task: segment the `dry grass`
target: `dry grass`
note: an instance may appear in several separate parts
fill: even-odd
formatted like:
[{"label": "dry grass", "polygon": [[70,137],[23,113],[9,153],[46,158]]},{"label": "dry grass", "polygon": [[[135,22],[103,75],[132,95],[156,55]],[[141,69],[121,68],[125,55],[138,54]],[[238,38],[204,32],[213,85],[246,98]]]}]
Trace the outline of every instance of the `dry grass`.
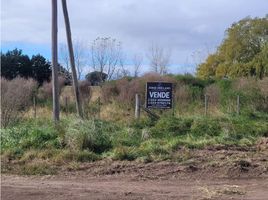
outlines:
[{"label": "dry grass", "polygon": [[205,95],[207,95],[209,99],[207,100],[209,100],[209,104],[213,106],[217,106],[219,104],[220,96],[220,88],[215,84],[214,84],[207,86],[205,89]]},{"label": "dry grass", "polygon": [[110,104],[108,104],[102,105],[100,112],[100,118],[104,120],[116,122],[124,122],[129,123],[134,117],[134,110],[132,109],[125,109],[119,106],[117,102],[113,100]]},{"label": "dry grass", "polygon": [[5,127],[13,123],[14,123],[21,118],[23,112],[27,111],[27,110],[32,103],[32,99],[35,91],[37,88],[37,82],[32,79],[26,79],[18,77],[12,80],[7,80],[3,78],[1,78],[1,124],[4,128]]},{"label": "dry grass", "polygon": [[243,195],[247,194],[246,193],[245,189],[239,186],[235,185],[222,185],[224,186],[215,187],[203,186],[198,188],[199,191],[202,192],[202,196],[201,199],[204,200],[208,200],[217,199],[221,197],[222,198],[225,196]]},{"label": "dry grass", "polygon": [[[42,86],[39,88],[38,93],[38,98],[44,100],[53,98],[52,97],[52,82],[44,82]],[[59,93],[61,93],[63,86],[64,88],[65,82],[65,78],[61,76],[59,76]]]}]

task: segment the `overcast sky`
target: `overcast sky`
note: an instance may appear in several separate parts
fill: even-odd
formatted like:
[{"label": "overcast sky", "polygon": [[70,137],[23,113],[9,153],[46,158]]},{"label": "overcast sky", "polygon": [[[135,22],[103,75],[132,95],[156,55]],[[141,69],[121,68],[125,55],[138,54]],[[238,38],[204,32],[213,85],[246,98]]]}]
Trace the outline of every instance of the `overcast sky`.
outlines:
[{"label": "overcast sky", "polygon": [[[213,52],[220,43],[224,36],[224,32],[232,23],[248,16],[255,17],[264,17],[268,12],[268,0],[67,0],[73,37],[77,39],[82,40],[89,45],[96,37],[111,37],[115,38],[123,43],[123,48],[129,59],[136,53],[141,53],[145,56],[148,49],[151,43],[156,43],[166,48],[171,49],[172,54],[170,71],[177,73],[194,72],[194,63],[199,62],[202,57],[206,56],[207,52]],[[3,51],[17,47],[22,49],[26,54],[34,54],[41,53],[50,60],[50,45],[51,27],[50,23],[51,15],[51,0],[2,0],[1,15],[1,48]],[[64,25],[62,14],[60,0],[59,3],[59,41],[62,43],[66,41]],[[144,62],[148,63],[145,58]]]}]

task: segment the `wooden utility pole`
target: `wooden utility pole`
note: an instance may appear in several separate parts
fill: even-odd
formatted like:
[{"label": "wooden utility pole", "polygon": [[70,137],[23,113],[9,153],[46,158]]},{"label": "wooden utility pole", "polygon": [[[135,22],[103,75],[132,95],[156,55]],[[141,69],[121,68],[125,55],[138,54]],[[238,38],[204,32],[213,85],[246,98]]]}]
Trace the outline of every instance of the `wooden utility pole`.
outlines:
[{"label": "wooden utility pole", "polygon": [[72,79],[73,85],[76,101],[76,106],[77,112],[80,117],[83,117],[82,107],[81,102],[81,98],[79,90],[77,76],[76,69],[75,65],[73,48],[71,36],[71,31],[69,19],[68,13],[66,0],[62,0],[62,6],[64,17],[65,22],[66,32],[68,47],[70,62],[71,67],[72,71]]},{"label": "wooden utility pole", "polygon": [[58,51],[57,40],[57,31],[58,33],[57,26],[57,0],[52,0],[52,79],[53,87],[52,85],[53,101],[53,120],[56,122],[60,121],[59,120],[59,115],[60,111],[59,106],[59,94],[58,75],[58,54],[57,49]]}]

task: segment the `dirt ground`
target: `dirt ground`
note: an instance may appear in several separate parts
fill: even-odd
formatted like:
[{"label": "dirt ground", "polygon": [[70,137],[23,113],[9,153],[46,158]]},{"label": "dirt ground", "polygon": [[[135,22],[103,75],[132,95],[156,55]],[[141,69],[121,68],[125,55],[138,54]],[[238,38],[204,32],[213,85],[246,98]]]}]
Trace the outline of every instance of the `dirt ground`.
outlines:
[{"label": "dirt ground", "polygon": [[56,199],[61,200],[108,199],[173,199],[187,200],[192,199],[223,199],[267,200],[268,194],[268,178],[230,179],[202,179],[182,180],[178,179],[162,180],[134,180],[128,177],[67,177],[28,177],[8,176],[4,175],[2,178],[2,199],[5,200],[51,200]]},{"label": "dirt ground", "polygon": [[119,161],[105,160],[89,163],[70,163],[60,168],[60,170],[56,175],[34,176],[23,176],[7,174],[2,174],[1,181],[1,195],[3,200],[52,200],[56,199],[63,200],[90,199],[97,200],[109,199],[113,200],[122,199],[141,199],[158,200],[162,199],[197,200],[212,200],[217,199],[226,200],[230,199],[235,200],[241,199],[246,200],[268,200],[268,151],[261,152],[238,150],[211,149],[202,151],[180,152],[180,155],[184,155],[185,161],[176,162],[168,161],[150,162],[148,163],[136,161]]}]

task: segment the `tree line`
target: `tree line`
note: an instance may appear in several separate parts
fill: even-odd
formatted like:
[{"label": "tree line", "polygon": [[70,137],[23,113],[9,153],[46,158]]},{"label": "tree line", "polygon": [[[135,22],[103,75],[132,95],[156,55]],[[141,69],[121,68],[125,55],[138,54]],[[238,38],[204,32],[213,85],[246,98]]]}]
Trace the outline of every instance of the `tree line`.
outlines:
[{"label": "tree line", "polygon": [[[82,80],[84,75],[85,79],[89,81],[93,85],[97,85],[108,80],[117,79],[128,76],[137,77],[141,74],[141,69],[144,58],[142,54],[135,54],[132,58],[128,59],[124,53],[121,42],[109,37],[97,37],[88,48],[81,40],[74,40],[74,59],[78,80]],[[47,60],[40,54],[34,55],[31,58],[27,55],[23,54],[22,50],[16,49],[2,53],[1,51],[2,76],[8,79],[12,79],[18,76],[26,78],[34,78],[40,85],[51,80],[52,69],[51,62]],[[150,62],[151,70],[149,71],[163,75],[168,73],[168,67],[170,60],[170,53],[171,52],[156,44],[152,44],[148,50],[147,56]],[[71,84],[71,67],[67,45],[60,45],[59,73],[66,79],[66,84]],[[127,60],[131,60],[132,64],[131,68],[126,64]],[[85,74],[85,71],[88,71],[91,70],[91,72]]]},{"label": "tree line", "polygon": [[[51,78],[51,62],[49,62],[46,58],[39,54],[33,55],[30,57],[22,52],[23,51],[19,49],[15,49],[13,50],[8,51],[5,53],[1,52],[1,76],[5,78],[10,80],[15,78],[18,77],[26,78],[31,78],[35,79],[41,86],[44,82],[49,82]],[[59,65],[59,75],[65,78],[65,84],[70,84],[71,78],[71,74],[61,65]]]},{"label": "tree line", "polygon": [[[197,68],[197,76],[204,79],[211,78],[255,77],[261,79],[268,74],[268,15],[263,18],[252,18],[248,17],[233,24],[226,30],[225,37],[215,53],[210,54],[205,61],[199,64]],[[116,79],[127,76],[138,77],[140,74],[144,59],[144,55],[140,54],[134,54],[131,58],[127,58],[123,50],[121,42],[113,38],[107,37],[97,37],[90,45],[80,40],[74,40],[74,59],[78,80],[83,79],[83,75],[92,85],[96,85],[107,80]],[[39,54],[30,57],[22,53],[22,50],[16,49],[1,54],[1,76],[8,79],[12,79],[18,76],[28,78],[34,78],[40,85],[44,82],[50,81],[51,77],[51,63]],[[168,67],[170,63],[171,51],[156,44],[152,44],[148,49],[145,57],[148,59],[150,66],[150,71],[163,75],[168,73]],[[66,45],[61,45],[60,49],[59,64],[59,72],[61,76],[65,77],[66,84],[71,84],[71,71],[68,50]],[[132,62],[131,71],[127,63]],[[92,71],[89,73],[84,73],[87,71]]]}]

